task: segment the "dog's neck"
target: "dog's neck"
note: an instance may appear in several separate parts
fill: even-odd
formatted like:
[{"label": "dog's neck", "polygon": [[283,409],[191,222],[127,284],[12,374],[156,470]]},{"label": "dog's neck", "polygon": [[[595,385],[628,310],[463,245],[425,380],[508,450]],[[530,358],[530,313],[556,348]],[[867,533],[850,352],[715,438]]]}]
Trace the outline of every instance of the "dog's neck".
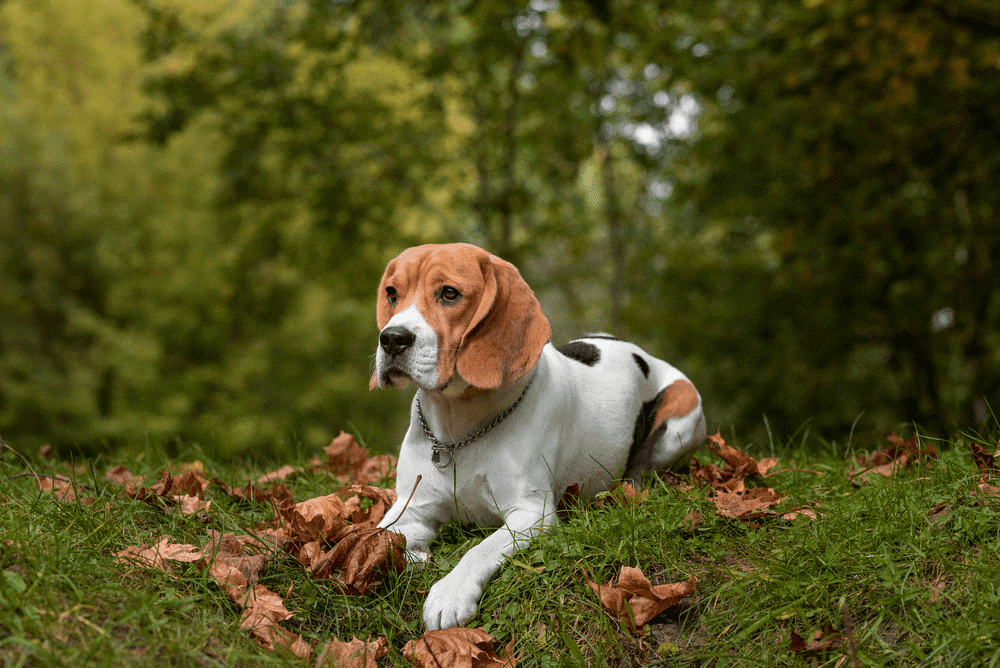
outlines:
[{"label": "dog's neck", "polygon": [[492,390],[485,390],[470,385],[456,373],[455,378],[440,390],[418,389],[417,396],[429,426],[437,439],[442,442],[449,442],[461,440],[492,420],[519,398],[538,369],[534,369],[512,385]]}]

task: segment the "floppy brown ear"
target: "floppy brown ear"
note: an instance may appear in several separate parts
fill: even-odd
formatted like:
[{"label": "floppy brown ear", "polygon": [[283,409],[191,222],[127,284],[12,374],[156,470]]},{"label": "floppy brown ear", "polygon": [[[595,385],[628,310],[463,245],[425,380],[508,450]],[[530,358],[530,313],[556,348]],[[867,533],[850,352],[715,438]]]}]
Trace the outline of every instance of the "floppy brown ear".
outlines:
[{"label": "floppy brown ear", "polygon": [[484,255],[480,261],[486,284],[477,312],[463,337],[457,361],[457,369],[462,378],[473,386],[483,389],[493,389],[510,385],[524,376],[536,365],[544,346],[551,337],[550,325],[532,291],[513,264],[491,255]]}]

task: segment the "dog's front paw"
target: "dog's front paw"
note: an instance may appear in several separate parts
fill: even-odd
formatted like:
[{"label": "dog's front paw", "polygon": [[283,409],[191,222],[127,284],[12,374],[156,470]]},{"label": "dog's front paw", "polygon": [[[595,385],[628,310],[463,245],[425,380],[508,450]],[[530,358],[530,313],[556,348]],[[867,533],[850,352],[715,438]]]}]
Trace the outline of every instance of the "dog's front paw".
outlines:
[{"label": "dog's front paw", "polygon": [[437,630],[463,625],[477,613],[479,599],[482,594],[482,588],[466,579],[456,577],[451,573],[431,587],[423,608],[423,620],[428,630]]}]

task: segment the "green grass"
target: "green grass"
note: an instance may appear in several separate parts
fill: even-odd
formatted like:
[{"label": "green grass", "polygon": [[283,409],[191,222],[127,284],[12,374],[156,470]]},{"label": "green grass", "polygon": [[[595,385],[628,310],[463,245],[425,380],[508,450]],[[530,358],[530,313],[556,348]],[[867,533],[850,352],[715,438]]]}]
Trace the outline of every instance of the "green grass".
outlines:
[{"label": "green grass", "polygon": [[[965,440],[937,444],[940,460],[856,489],[847,479],[837,444],[808,444],[826,454],[806,454],[801,443],[776,448],[782,470],[761,482],[788,496],[781,507],[813,503],[821,519],[763,520],[756,527],[714,515],[710,495],[704,490],[682,491],[658,482],[646,502],[629,507],[592,507],[572,511],[560,527],[508,562],[488,587],[473,625],[485,627],[503,647],[512,638],[522,666],[794,666],[881,665],[904,666],[1000,666],[1000,501],[979,505],[967,494],[979,481]],[[0,665],[240,666],[305,665],[300,659],[260,648],[239,629],[240,611],[205,574],[192,565],[179,565],[173,574],[129,568],[114,562],[115,552],[169,533],[176,541],[203,544],[207,527],[239,533],[270,517],[270,508],[237,502],[210,488],[213,503],[205,522],[122,497],[121,486],[104,481],[103,471],[115,462],[96,462],[83,467],[28,458],[36,472],[70,474],[95,498],[90,506],[61,502],[38,489],[23,460],[4,449],[0,463]],[[392,650],[382,665],[406,665],[398,650],[421,633],[419,614],[425,592],[487,531],[447,525],[437,543],[433,564],[389,579],[377,593],[362,597],[343,596],[327,581],[311,579],[293,560],[278,557],[268,563],[261,582],[282,595],[295,616],[284,625],[310,641],[385,635]],[[649,623],[644,636],[634,637],[600,609],[583,571],[602,582],[612,581],[622,564],[640,567],[655,584],[697,577],[697,594]],[[822,653],[796,654],[789,649],[792,630],[807,640],[827,624],[853,639]],[[264,472],[252,464],[211,462],[196,451],[184,459],[202,459],[207,474],[239,484]],[[304,474],[287,483],[296,501],[331,492],[337,483],[325,473]],[[151,485],[165,460],[153,458],[122,462]],[[701,510],[702,521],[691,530],[683,521],[691,509]],[[952,512],[935,520],[928,511],[945,502]],[[767,455],[774,446],[744,447],[753,456]],[[706,452],[699,459],[720,463]]]}]

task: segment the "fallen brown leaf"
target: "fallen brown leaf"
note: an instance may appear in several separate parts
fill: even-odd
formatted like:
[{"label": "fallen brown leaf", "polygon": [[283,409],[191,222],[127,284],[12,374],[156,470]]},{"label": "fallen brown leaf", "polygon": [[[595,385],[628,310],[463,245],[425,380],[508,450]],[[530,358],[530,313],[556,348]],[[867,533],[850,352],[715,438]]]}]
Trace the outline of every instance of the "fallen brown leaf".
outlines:
[{"label": "fallen brown leaf", "polygon": [[307,521],[299,511],[296,504],[287,488],[280,484],[276,484],[271,491],[271,499],[274,516],[273,522],[286,550],[295,557],[304,544],[318,541],[322,538],[321,529],[326,523],[324,518],[313,518],[314,522]]},{"label": "fallen brown leaf", "polygon": [[783,512],[779,515],[779,519],[786,520],[792,520],[798,517],[803,516],[813,520],[823,516],[810,506],[800,506]]},{"label": "fallen brown leaf", "polygon": [[116,553],[116,561],[120,563],[133,563],[170,572],[170,567],[166,561],[195,562],[201,559],[203,555],[202,550],[193,545],[174,543],[172,537],[168,535],[162,535],[151,547],[135,546],[130,546]]},{"label": "fallen brown leaf", "polygon": [[266,647],[273,650],[279,647],[285,648],[301,658],[309,658],[313,648],[298,635],[280,626],[280,622],[287,620],[294,615],[284,606],[283,598],[261,585],[256,585],[248,592],[245,602],[245,607],[240,626],[248,631]]},{"label": "fallen brown leaf", "polygon": [[351,641],[332,640],[324,644],[315,663],[316,668],[378,668],[377,660],[384,658],[388,652],[387,638],[381,636],[374,641],[369,640],[365,641],[353,637]]},{"label": "fallen brown leaf", "polygon": [[695,509],[688,511],[682,519],[682,526],[684,530],[689,532],[694,530],[700,523],[702,518],[701,512]]},{"label": "fallen brown leaf", "polygon": [[481,628],[469,628],[457,627],[434,631],[428,631],[419,639],[409,641],[402,647],[402,655],[415,666],[426,668],[499,668],[504,666],[515,668],[520,656],[510,656],[511,645],[507,645],[507,657],[497,657],[493,647],[494,638]]},{"label": "fallen brown leaf", "polygon": [[607,493],[600,496],[597,500],[598,506],[623,507],[637,505],[645,501],[649,497],[649,489],[637,490],[629,483],[618,481],[609,489]]},{"label": "fallen brown leaf", "polygon": [[217,478],[213,477],[210,482],[220,489],[227,495],[235,499],[243,501],[252,501],[258,503],[270,503],[272,500],[272,488],[263,488],[256,483],[252,481],[248,483],[242,488],[236,487],[231,488],[225,483]]},{"label": "fallen brown leaf", "polygon": [[366,484],[388,477],[394,477],[396,458],[390,455],[382,455],[370,456],[369,451],[358,444],[353,435],[342,432],[324,449],[327,457],[326,462],[313,458],[310,464],[309,471],[321,470],[329,472],[342,482],[351,481]]},{"label": "fallen brown leaf", "polygon": [[396,469],[397,459],[394,455],[386,454],[381,454],[368,457],[355,479],[358,482],[365,482],[370,483],[385,479],[394,479]]},{"label": "fallen brown leaf", "polygon": [[638,567],[621,566],[617,585],[606,584],[600,585],[587,578],[588,584],[598,597],[603,607],[624,624],[636,635],[643,635],[645,624],[667,609],[674,606],[695,591],[696,582],[693,578],[680,582],[653,586]]},{"label": "fallen brown leaf", "polygon": [[[354,525],[366,522],[376,524],[382,520],[388,510],[396,500],[396,494],[394,490],[365,484],[353,484],[337,491],[349,506],[355,497],[356,509],[352,511],[349,518]],[[368,499],[372,504],[367,508],[362,510],[361,499]]]},{"label": "fallen brown leaf", "polygon": [[405,538],[400,534],[366,524],[348,526],[333,548],[314,561],[309,570],[318,578],[329,578],[339,584],[345,593],[363,595],[379,586],[381,582],[380,578],[390,573],[399,573],[405,569]]},{"label": "fallen brown leaf", "polygon": [[580,487],[578,483],[573,483],[564,490],[557,505],[557,511],[563,520],[568,518],[567,510],[580,506]]},{"label": "fallen brown leaf", "polygon": [[331,540],[346,527],[347,521],[356,510],[356,506],[348,506],[336,493],[325,496],[306,500],[295,505],[295,509],[303,518],[307,522],[313,525],[324,540]]},{"label": "fallen brown leaf", "polygon": [[985,482],[989,479],[995,477],[1000,477],[1000,440],[993,454],[989,454],[983,447],[974,442],[970,443],[972,452],[973,460],[980,472],[980,481]]},{"label": "fallen brown leaf", "polygon": [[186,495],[196,496],[201,499],[210,483],[196,467],[181,474],[174,476],[165,471],[160,471],[160,480],[149,488],[159,496],[168,497],[176,497]]},{"label": "fallen brown leaf", "polygon": [[219,532],[209,529],[209,540],[202,549],[203,558],[199,562],[200,567],[207,568],[210,576],[220,585],[231,600],[237,601],[250,585],[254,585],[271,553],[257,537]]},{"label": "fallen brown leaf", "polygon": [[717,430],[716,434],[706,437],[710,442],[715,444],[716,448],[707,447],[721,457],[736,474],[742,476],[753,475],[762,476],[777,464],[777,458],[763,458],[758,461],[738,449],[728,445],[721,436],[721,432]]},{"label": "fallen brown leaf", "polygon": [[124,465],[119,465],[108,469],[105,473],[105,477],[108,481],[124,484],[141,485],[144,476],[138,476],[128,471]]},{"label": "fallen brown leaf", "polygon": [[890,477],[899,471],[910,467],[916,462],[936,459],[938,455],[933,447],[929,445],[925,448],[920,448],[916,434],[905,440],[893,432],[885,439],[891,444],[887,447],[873,452],[867,456],[858,456],[856,463],[857,469],[853,462],[849,467],[847,475],[849,480],[856,486],[861,486],[869,481],[869,476],[879,476]]},{"label": "fallen brown leaf", "polygon": [[186,494],[176,497],[181,514],[194,514],[203,511],[207,511],[211,505],[212,501],[202,499],[196,496]]},{"label": "fallen brown leaf", "polygon": [[52,492],[57,500],[61,502],[76,502],[82,505],[91,505],[95,499],[91,496],[85,496],[81,494],[76,484],[69,480],[56,476],[41,475],[36,477],[37,484],[42,491]]},{"label": "fallen brown leaf", "polygon": [[778,461],[774,458],[764,458],[758,461],[738,449],[726,444],[720,433],[706,437],[716,447],[706,444],[707,448],[722,458],[727,465],[724,469],[712,464],[701,464],[693,459],[690,466],[690,474],[694,484],[707,486],[716,491],[732,493],[740,493],[746,489],[744,480],[748,477],[763,477]]},{"label": "fallen brown leaf", "polygon": [[753,513],[768,509],[781,501],[783,497],[770,488],[754,488],[738,493],[718,493],[714,496],[713,501],[716,507],[716,514],[722,517],[737,519],[747,519]]},{"label": "fallen brown leaf", "polygon": [[279,480],[284,480],[293,475],[304,471],[303,467],[294,467],[290,465],[283,465],[279,469],[264,474],[255,479],[253,482],[257,484],[262,484]]},{"label": "fallen brown leaf", "polygon": [[834,630],[831,624],[825,623],[823,628],[815,632],[812,638],[808,643],[792,629],[790,648],[793,652],[800,653],[821,653],[842,645],[844,641],[842,634]]}]

